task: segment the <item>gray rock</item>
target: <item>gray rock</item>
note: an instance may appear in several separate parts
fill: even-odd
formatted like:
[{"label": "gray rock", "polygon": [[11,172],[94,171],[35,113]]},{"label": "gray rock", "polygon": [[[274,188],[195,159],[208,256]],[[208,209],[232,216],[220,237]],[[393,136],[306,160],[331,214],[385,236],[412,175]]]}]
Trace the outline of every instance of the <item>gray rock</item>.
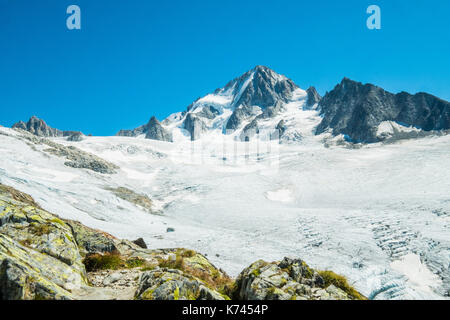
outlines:
[{"label": "gray rock", "polygon": [[259,130],[257,121],[255,118],[254,120],[244,127],[244,128],[241,133],[240,137],[241,141],[250,141],[255,135],[259,134]]},{"label": "gray rock", "polygon": [[284,120],[281,120],[277,125],[275,129],[276,129],[275,136],[276,137],[279,139],[282,137],[287,129],[286,125]]},{"label": "gray rock", "polygon": [[46,144],[52,148],[44,150],[44,151],[57,156],[66,158],[67,160],[64,164],[67,166],[74,168],[88,169],[99,173],[106,174],[114,174],[119,167],[109,162],[94,155],[81,150],[73,146],[65,146],[46,140],[42,140],[41,142]]},{"label": "gray rock", "polygon": [[157,117],[152,117],[148,123],[147,125],[145,138],[148,139],[163,141],[172,142],[172,134],[167,131],[156,118]]},{"label": "gray rock", "polygon": [[137,299],[144,300],[225,300],[221,294],[209,288],[201,281],[179,270],[163,268],[162,269],[149,271],[142,274],[139,283],[139,287],[136,294]]},{"label": "gray rock", "polygon": [[184,121],[184,128],[190,133],[192,141],[197,140],[201,137],[201,136],[207,129],[207,128],[204,122],[192,113],[188,113]]},{"label": "gray rock", "polygon": [[77,132],[75,133],[71,134],[73,135],[68,136],[67,141],[75,142],[79,142],[83,140],[84,140],[84,136],[81,132]]},{"label": "gray rock", "polygon": [[132,130],[121,130],[116,134],[117,136],[134,137],[145,134],[145,138],[148,139],[163,141],[172,142],[173,140],[172,134],[166,130],[158,120],[153,115],[148,123]]},{"label": "gray rock", "polygon": [[106,286],[110,286],[112,284],[117,282],[122,279],[123,275],[121,273],[117,272],[112,274],[111,274],[106,277],[103,281],[103,285]]},{"label": "gray rock", "polygon": [[24,130],[29,132],[34,135],[41,137],[65,137],[70,136],[79,132],[73,131],[62,131],[51,127],[47,125],[45,121],[36,117],[37,116],[32,116],[27,123],[20,121],[12,126],[11,128]]},{"label": "gray rock", "polygon": [[317,135],[329,130],[335,135],[344,134],[350,142],[374,143],[381,140],[377,135],[378,126],[384,121],[392,121],[409,126],[413,126],[426,131],[446,130],[450,129],[450,103],[425,93],[420,93],[413,95],[404,92],[397,94],[393,94],[371,84],[364,84],[344,78],[341,83],[323,97],[319,104],[323,119],[315,131]]},{"label": "gray rock", "polygon": [[147,249],[147,246],[143,238],[138,238],[137,240],[131,241],[135,244],[144,249]]},{"label": "gray rock", "polygon": [[241,300],[309,300],[313,299],[320,300],[349,300],[353,298],[341,289],[330,285],[326,285],[325,281],[316,271],[312,269],[303,261],[299,259],[284,258],[280,263],[274,262],[270,263],[260,260],[243,270],[236,280],[236,286],[234,292],[234,298]]},{"label": "gray rock", "polygon": [[116,251],[117,249],[112,236],[107,236],[107,234],[87,227],[76,221],[67,220],[66,223],[70,226],[71,230],[79,249],[83,255],[99,253],[111,253]]},{"label": "gray rock", "polygon": [[[226,130],[233,131],[238,129],[242,122],[246,120],[253,115],[253,107],[257,106],[262,109],[264,118],[275,116],[283,104],[289,101],[293,92],[299,87],[290,80],[278,74],[269,68],[262,66],[257,66],[239,78],[234,80],[225,87],[235,86],[235,94],[236,98],[233,102],[235,109],[232,115],[226,125]],[[243,91],[242,89],[245,83],[247,85]],[[252,77],[249,83],[246,81]]]},{"label": "gray rock", "polygon": [[307,95],[306,108],[308,109],[320,102],[321,98],[321,97],[316,90],[315,87],[312,86],[307,89]]},{"label": "gray rock", "polygon": [[228,120],[226,126],[226,130],[230,133],[238,129],[244,121],[248,120],[248,119],[256,116],[254,112],[254,108],[250,106],[238,106],[234,111]]},{"label": "gray rock", "polygon": [[196,116],[201,117],[208,119],[213,119],[218,115],[221,113],[218,110],[211,106],[204,106],[201,111],[196,113]]},{"label": "gray rock", "polygon": [[25,130],[37,136],[44,137],[62,137],[64,133],[60,130],[49,127],[45,122],[45,121],[40,119],[35,116],[32,116],[26,124],[22,121],[18,122],[19,123],[14,124],[12,128],[16,128],[20,129]]}]

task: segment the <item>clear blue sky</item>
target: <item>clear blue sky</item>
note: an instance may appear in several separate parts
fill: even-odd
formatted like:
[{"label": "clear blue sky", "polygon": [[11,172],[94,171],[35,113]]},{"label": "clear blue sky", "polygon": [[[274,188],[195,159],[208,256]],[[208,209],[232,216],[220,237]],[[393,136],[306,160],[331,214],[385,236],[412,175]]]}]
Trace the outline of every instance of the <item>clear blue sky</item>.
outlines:
[{"label": "clear blue sky", "polygon": [[[147,122],[152,114],[162,119],[174,112],[182,111],[195,99],[212,91],[257,65],[265,65],[290,78],[304,89],[314,84],[322,95],[346,76],[359,81],[375,83],[392,92],[404,90],[412,93],[425,91],[450,101],[450,0],[376,0],[316,1],[289,0],[175,0],[169,1],[107,0],[0,0],[0,124],[7,126],[36,114],[50,125],[63,130],[79,130],[96,135],[113,135],[120,129],[132,128]],[[366,8],[371,4],[380,5],[382,12],[382,30],[372,32],[366,28]],[[82,31],[69,31],[66,27],[66,8],[72,4],[80,5],[82,13]]]}]

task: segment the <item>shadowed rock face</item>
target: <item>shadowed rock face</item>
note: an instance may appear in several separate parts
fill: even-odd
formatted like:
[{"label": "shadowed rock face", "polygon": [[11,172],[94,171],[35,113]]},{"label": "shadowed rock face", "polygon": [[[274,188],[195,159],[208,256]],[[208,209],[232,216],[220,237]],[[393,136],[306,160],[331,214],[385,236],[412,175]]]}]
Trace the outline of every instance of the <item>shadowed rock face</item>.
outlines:
[{"label": "shadowed rock face", "polygon": [[[253,106],[260,107],[266,117],[270,117],[276,114],[282,105],[288,101],[292,94],[298,87],[294,82],[278,74],[269,68],[262,66],[258,66],[237,79],[232,81],[228,86],[236,84],[235,101],[233,102],[235,109],[226,126],[226,130],[235,130],[240,126],[242,122],[253,116],[254,111]],[[240,90],[243,90],[239,96]]]},{"label": "shadowed rock face", "polygon": [[152,117],[147,125],[146,134],[146,139],[149,139],[163,141],[172,142],[172,134],[165,130],[159,121],[154,117]]},{"label": "shadowed rock face", "polygon": [[241,141],[250,141],[255,135],[259,134],[259,130],[257,121],[255,118],[254,120],[244,127],[244,128],[240,136]]},{"label": "shadowed rock face", "polygon": [[121,130],[116,134],[117,136],[134,137],[144,134],[146,139],[156,140],[163,141],[172,142],[172,134],[165,129],[157,119],[153,116],[147,124],[139,127],[132,130]]},{"label": "shadowed rock face", "polygon": [[320,102],[321,98],[321,97],[318,93],[315,88],[315,87],[310,86],[307,90],[307,97],[306,108],[310,108],[314,106],[316,104]]},{"label": "shadowed rock face", "polygon": [[73,142],[79,142],[85,139],[84,138],[84,137],[82,133],[80,132],[76,132],[68,136],[67,140]]},{"label": "shadowed rock face", "polygon": [[196,140],[200,138],[203,132],[207,130],[205,123],[199,118],[191,113],[188,113],[184,122],[184,128],[190,133],[192,141]]},{"label": "shadowed rock face", "polygon": [[417,127],[426,131],[450,129],[450,103],[425,93],[420,93],[413,95],[404,92],[397,94],[393,94],[371,84],[364,84],[344,78],[341,83],[323,97],[319,104],[323,119],[317,128],[316,134],[320,134],[330,129],[334,135],[345,134],[353,141],[370,143],[378,142],[377,129],[382,121],[394,121],[404,125]]}]

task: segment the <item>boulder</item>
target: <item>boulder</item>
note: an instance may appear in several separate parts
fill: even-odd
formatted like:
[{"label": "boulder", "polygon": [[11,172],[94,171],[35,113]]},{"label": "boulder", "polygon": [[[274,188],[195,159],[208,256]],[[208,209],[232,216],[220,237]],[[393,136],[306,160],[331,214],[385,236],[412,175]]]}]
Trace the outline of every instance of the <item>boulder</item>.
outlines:
[{"label": "boulder", "polygon": [[79,142],[83,140],[84,140],[84,136],[81,132],[77,132],[70,135],[67,137],[67,141],[75,142]]},{"label": "boulder", "polygon": [[89,228],[76,221],[66,220],[65,222],[69,225],[72,231],[75,240],[77,244],[82,255],[84,256],[88,254],[103,253],[111,253],[117,250],[114,239],[111,235],[104,233],[94,229]]},{"label": "boulder", "polygon": [[147,246],[143,238],[138,238],[137,240],[131,241],[135,244],[144,249],[147,249]]},{"label": "boulder", "polygon": [[70,291],[86,285],[86,272],[76,243],[73,237],[70,227],[57,217],[39,208],[26,203],[17,201],[11,198],[8,192],[0,192],[0,299],[73,299]]},{"label": "boulder", "polygon": [[200,280],[188,274],[178,270],[164,268],[160,269],[157,269],[143,273],[139,282],[139,287],[137,291],[136,298],[140,300],[225,300],[225,297],[218,292],[209,288]]},{"label": "boulder", "polygon": [[341,288],[336,287],[332,282],[332,278],[327,277],[327,281],[316,271],[310,268],[304,261],[297,259],[285,258],[284,261],[268,263],[262,260],[257,261],[244,270],[237,278],[233,294],[233,298],[241,300],[341,300],[364,299],[361,295],[344,281],[336,282],[340,284]]}]

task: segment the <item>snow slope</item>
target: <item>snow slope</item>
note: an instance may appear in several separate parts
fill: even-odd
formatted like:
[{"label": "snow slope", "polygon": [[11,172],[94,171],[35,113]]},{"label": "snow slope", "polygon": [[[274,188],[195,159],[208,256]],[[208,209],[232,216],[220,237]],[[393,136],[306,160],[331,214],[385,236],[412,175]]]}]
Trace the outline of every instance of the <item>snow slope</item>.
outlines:
[{"label": "snow slope", "polygon": [[[0,181],[32,195],[44,208],[65,218],[76,219],[89,226],[107,231],[118,237],[132,239],[143,237],[151,248],[176,247],[192,248],[208,255],[212,262],[234,276],[257,259],[278,260],[286,256],[301,257],[314,268],[331,270],[345,275],[358,290],[373,299],[408,299],[443,298],[450,289],[450,136],[430,137],[387,145],[373,144],[356,150],[342,147],[324,148],[321,136],[313,136],[312,131],[319,118],[315,110],[301,110],[300,105],[293,105],[291,121],[302,137],[301,143],[287,144],[265,141],[246,143],[234,141],[232,137],[213,132],[200,141],[192,142],[180,138],[174,143],[123,137],[87,137],[83,142],[69,142],[59,138],[51,138],[55,142],[75,146],[121,166],[116,175],[105,175],[82,169],[74,169],[64,165],[64,160],[41,151],[41,146],[29,147],[12,129],[0,128]],[[105,188],[123,186],[150,197],[161,214],[152,215],[117,197]],[[175,228],[175,232],[167,233],[167,227]]]}]

